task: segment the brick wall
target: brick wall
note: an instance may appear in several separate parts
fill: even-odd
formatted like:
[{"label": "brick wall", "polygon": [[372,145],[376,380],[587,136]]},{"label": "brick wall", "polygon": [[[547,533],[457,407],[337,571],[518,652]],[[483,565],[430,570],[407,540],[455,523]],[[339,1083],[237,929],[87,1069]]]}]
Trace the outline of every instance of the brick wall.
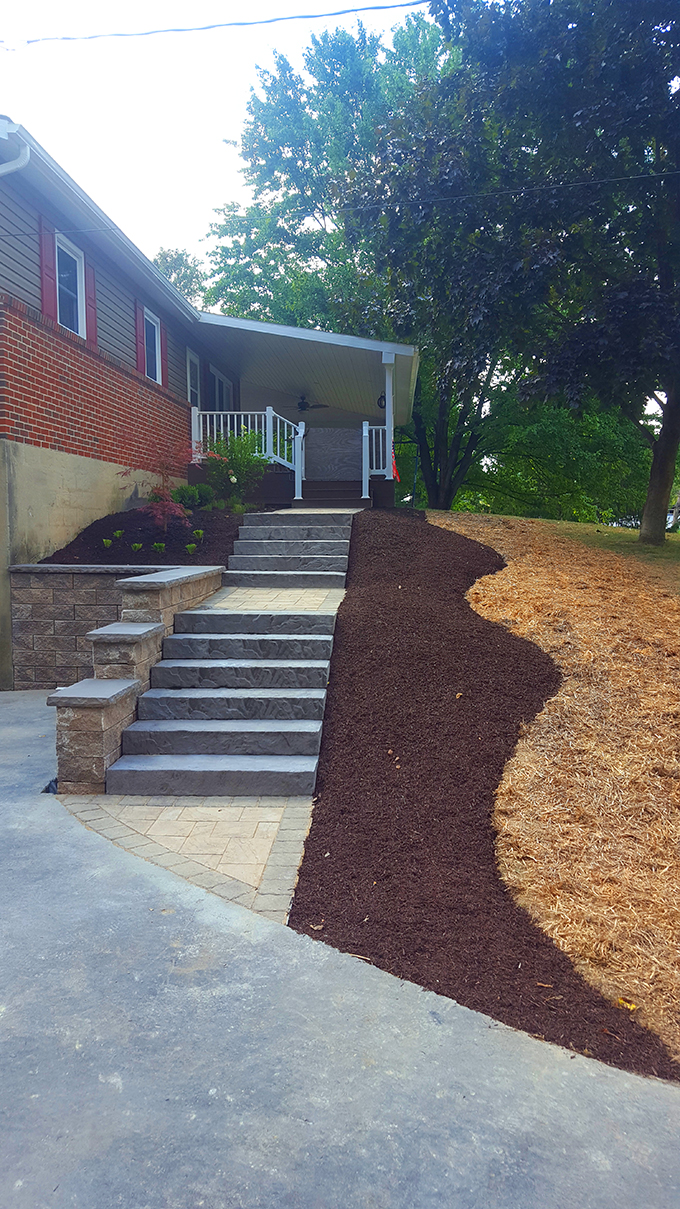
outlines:
[{"label": "brick wall", "polygon": [[[107,354],[87,346],[85,340],[66,331],[16,299],[0,293],[0,438],[152,471],[159,449],[166,454],[188,449],[190,437],[190,415],[187,403]],[[177,474],[185,475],[187,457],[177,462]]]},{"label": "brick wall", "polygon": [[93,644],[84,637],[90,630],[121,619],[122,590],[116,587],[116,581],[126,576],[147,574],[164,568],[156,566],[75,567],[44,564],[11,569],[12,631],[12,651],[15,689],[50,689],[71,684],[93,676]]}]

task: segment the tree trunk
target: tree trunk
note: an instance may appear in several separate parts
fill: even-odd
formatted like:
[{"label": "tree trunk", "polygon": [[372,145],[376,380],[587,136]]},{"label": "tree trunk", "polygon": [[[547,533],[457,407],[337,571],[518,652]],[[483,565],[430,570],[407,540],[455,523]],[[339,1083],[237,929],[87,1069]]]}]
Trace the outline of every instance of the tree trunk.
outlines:
[{"label": "tree trunk", "polygon": [[652,464],[646,500],[642,517],[639,539],[645,545],[663,545],[665,541],[667,512],[674,479],[676,462],[680,443],[680,377],[666,388],[666,403],[664,409],[662,427],[654,445]]}]

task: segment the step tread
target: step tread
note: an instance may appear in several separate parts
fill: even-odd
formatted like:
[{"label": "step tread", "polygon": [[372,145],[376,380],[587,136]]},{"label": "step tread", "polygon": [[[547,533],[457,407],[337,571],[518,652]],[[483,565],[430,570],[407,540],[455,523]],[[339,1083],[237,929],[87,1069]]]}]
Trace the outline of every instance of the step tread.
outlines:
[{"label": "step tread", "polygon": [[260,771],[265,769],[273,771],[294,771],[311,772],[315,770],[319,759],[315,756],[298,756],[290,755],[280,756],[264,755],[260,756],[238,755],[132,755],[122,756],[109,768],[108,772],[143,770],[153,770],[228,771],[235,770]]},{"label": "step tread", "polygon": [[277,699],[321,699],[325,697],[326,689],[292,688],[238,688],[220,687],[218,688],[186,688],[176,689],[152,688],[146,691],[140,699],[166,699],[177,700],[184,697],[191,699],[212,698],[262,698],[270,700]]},{"label": "step tread", "polygon": [[240,659],[231,659],[210,658],[206,659],[178,659],[162,660],[155,664],[154,668],[197,668],[201,669],[210,667],[221,668],[265,667],[281,669],[285,667],[298,668],[329,668],[329,660],[296,659],[270,660],[250,658]]},{"label": "step tread", "polygon": [[194,733],[212,732],[219,733],[239,733],[244,732],[256,734],[274,732],[285,734],[301,732],[315,734],[321,730],[322,724],[320,720],[297,720],[255,719],[235,720],[213,719],[151,719],[144,721],[136,721],[125,729],[138,733],[142,732],[171,733],[179,731]]}]

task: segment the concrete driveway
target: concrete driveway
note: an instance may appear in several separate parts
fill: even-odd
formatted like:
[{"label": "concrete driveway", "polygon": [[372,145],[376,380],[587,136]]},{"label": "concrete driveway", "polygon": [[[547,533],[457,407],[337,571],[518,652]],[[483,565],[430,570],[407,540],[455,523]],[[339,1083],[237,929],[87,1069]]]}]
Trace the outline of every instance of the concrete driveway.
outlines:
[{"label": "concrete driveway", "polygon": [[625,1074],[541,1043],[211,895],[90,833],[41,789],[54,774],[54,718],[41,693],[2,693],[0,697],[0,916],[3,931],[0,1002],[2,1044],[0,1202],[3,1209],[417,1209],[677,1209],[680,1199],[680,1087]]}]

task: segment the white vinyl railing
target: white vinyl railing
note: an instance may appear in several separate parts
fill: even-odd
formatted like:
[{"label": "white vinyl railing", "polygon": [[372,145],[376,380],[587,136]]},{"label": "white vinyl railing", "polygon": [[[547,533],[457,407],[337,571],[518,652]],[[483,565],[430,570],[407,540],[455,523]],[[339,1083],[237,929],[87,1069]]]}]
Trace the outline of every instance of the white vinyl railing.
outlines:
[{"label": "white vinyl railing", "polygon": [[192,406],[192,444],[195,461],[202,461],[209,449],[210,443],[220,438],[226,441],[231,436],[237,437],[246,433],[254,433],[257,438],[257,448],[261,455],[295,472],[295,499],[302,499],[302,481],[304,477],[304,422],[295,424],[268,408],[261,412],[207,412]]}]

